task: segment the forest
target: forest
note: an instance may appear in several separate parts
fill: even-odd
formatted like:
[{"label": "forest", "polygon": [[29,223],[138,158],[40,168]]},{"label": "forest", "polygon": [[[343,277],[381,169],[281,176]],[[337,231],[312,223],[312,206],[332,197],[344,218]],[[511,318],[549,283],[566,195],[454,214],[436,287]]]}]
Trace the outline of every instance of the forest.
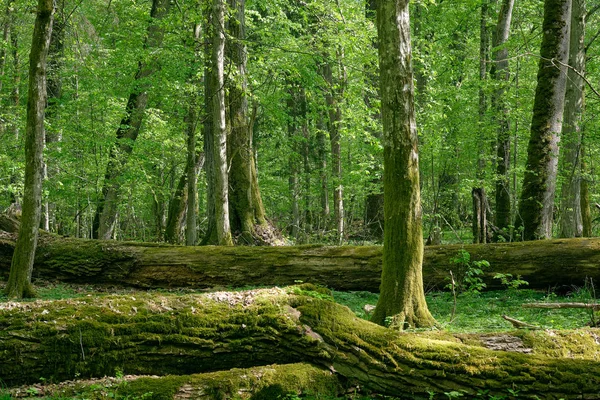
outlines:
[{"label": "forest", "polygon": [[598,173],[595,163],[600,147],[596,132],[600,92],[598,64],[600,3],[571,0],[0,0],[0,288],[0,398],[93,399],[427,399],[600,398],[600,303],[596,297],[600,261]]}]

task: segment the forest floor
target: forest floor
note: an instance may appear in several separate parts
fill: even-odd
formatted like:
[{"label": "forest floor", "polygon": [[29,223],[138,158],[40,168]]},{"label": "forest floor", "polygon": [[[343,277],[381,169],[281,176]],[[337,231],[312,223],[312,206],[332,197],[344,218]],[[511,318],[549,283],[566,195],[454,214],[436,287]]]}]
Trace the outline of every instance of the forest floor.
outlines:
[{"label": "forest floor", "polygon": [[[564,329],[577,329],[597,323],[598,314],[586,309],[546,309],[524,308],[522,304],[545,302],[566,302],[599,303],[592,289],[574,287],[561,295],[548,291],[537,291],[526,289],[511,289],[496,291],[462,293],[455,296],[449,291],[438,291],[427,293],[427,300],[429,308],[438,323],[438,328],[453,333],[467,333],[504,332],[514,329],[510,322],[502,318],[505,315],[543,329],[559,330]],[[0,380],[0,400],[9,400],[17,398],[71,399],[152,399],[151,392],[144,396],[131,396],[126,394],[127,382],[135,377],[124,375],[122,371],[115,371],[115,376],[89,381],[85,381],[91,389],[74,397],[62,397],[44,396],[44,393],[57,392],[61,385],[46,385],[45,382],[16,389],[4,388]],[[40,300],[54,300],[84,297],[95,297],[116,294],[135,294],[138,290],[92,285],[76,285],[38,281],[36,286]],[[368,315],[364,306],[377,304],[378,295],[367,292],[332,292],[333,300],[348,307],[360,318],[368,319]],[[157,290],[156,293],[174,293],[186,294],[198,292],[190,289],[178,289],[176,290]],[[355,400],[380,399],[393,399],[388,397],[365,397],[359,394],[348,397]],[[334,400],[330,397],[303,397],[303,399]],[[281,400],[300,400],[296,395],[291,395]],[[0,303],[9,301],[0,295]],[[72,381],[62,385],[72,385],[79,382]],[[5,283],[0,282],[0,294]],[[447,398],[453,398],[451,393],[446,393]],[[507,399],[517,397],[507,394]]]}]

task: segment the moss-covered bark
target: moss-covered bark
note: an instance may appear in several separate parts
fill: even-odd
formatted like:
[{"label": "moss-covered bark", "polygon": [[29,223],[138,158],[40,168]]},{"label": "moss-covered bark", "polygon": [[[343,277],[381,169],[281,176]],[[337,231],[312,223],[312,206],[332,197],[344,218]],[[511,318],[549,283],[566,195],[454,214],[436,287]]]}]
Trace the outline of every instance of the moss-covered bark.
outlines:
[{"label": "moss-covered bark", "polygon": [[[335,247],[318,245],[278,247],[186,247],[162,244],[102,241],[67,238],[46,234],[41,236],[34,266],[34,277],[62,280],[66,282],[93,283],[145,287],[191,287],[195,288],[238,287],[249,285],[290,285],[299,280],[316,283],[338,290],[362,290],[378,292],[381,278],[382,246],[347,246]],[[482,277],[488,288],[501,288],[500,282],[491,278],[496,272],[520,275],[529,282],[529,287],[542,289],[565,284],[583,285],[587,276],[600,283],[600,239],[560,239],[562,240],[475,245],[426,246],[423,267],[425,288],[446,286],[450,271],[460,267],[450,261],[462,248],[471,254],[471,260],[488,260],[491,266]],[[15,243],[15,235],[0,232],[0,277],[7,278]]]},{"label": "moss-covered bark", "polygon": [[[242,369],[235,368],[230,370],[200,374],[159,376],[128,376],[114,378],[110,377],[95,379],[68,381],[60,384],[36,385],[41,397],[69,398],[76,395],[87,398],[95,398],[102,393],[110,393],[123,398],[140,398],[145,395],[154,400],[183,399],[205,400],[242,399],[263,400],[283,399],[290,395],[307,395],[334,396],[340,393],[342,389],[337,376],[331,371],[321,367],[305,363],[293,363],[295,364],[271,365]],[[31,397],[31,386],[28,385],[8,390],[13,397]]]},{"label": "moss-covered bark", "polygon": [[539,66],[530,137],[527,153],[527,163],[519,207],[518,224],[523,227],[523,240],[529,240],[552,238],[553,212],[557,173],[559,136],[561,132],[567,76],[566,67],[568,62],[571,4],[571,0],[545,0],[544,5],[543,37],[541,46]]},{"label": "moss-covered bark", "polygon": [[379,45],[379,55],[383,132],[384,162],[384,217],[385,221],[383,261],[380,296],[372,317],[373,322],[384,324],[387,318],[392,318],[392,325],[399,327],[431,327],[435,322],[428,310],[424,294],[422,270],[423,251],[422,213],[420,196],[418,146],[414,106],[414,95],[408,0],[378,2],[377,8],[377,26]]},{"label": "moss-covered bark", "polygon": [[[486,389],[492,395],[506,394],[507,388],[515,388],[524,397],[539,396],[543,398],[592,398],[600,395],[600,364],[596,333],[591,330],[574,331],[567,335],[541,331],[520,334],[516,338],[526,346],[529,353],[486,349],[492,338],[471,336],[457,337],[444,333],[400,333],[356,318],[349,309],[329,301],[293,294],[275,288],[249,292],[178,296],[135,295],[30,303],[4,303],[0,308],[0,351],[3,361],[0,365],[0,378],[9,385],[36,382],[42,377],[51,380],[72,379],[77,374],[81,377],[113,375],[116,368],[121,368],[125,374],[188,374],[264,365],[304,361],[323,366],[347,383],[384,394],[409,398],[434,392],[462,391],[469,396]],[[181,390],[176,377],[160,387]],[[570,352],[555,351],[569,345]]]}]

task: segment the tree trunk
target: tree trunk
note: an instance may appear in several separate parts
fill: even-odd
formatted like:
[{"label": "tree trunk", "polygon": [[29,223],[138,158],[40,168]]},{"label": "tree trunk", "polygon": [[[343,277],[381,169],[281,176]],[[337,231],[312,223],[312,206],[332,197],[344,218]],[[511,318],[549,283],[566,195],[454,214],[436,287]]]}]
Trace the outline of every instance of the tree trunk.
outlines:
[{"label": "tree trunk", "polygon": [[333,194],[335,225],[338,245],[342,243],[344,235],[344,208],[342,178],[341,149],[340,136],[342,120],[341,98],[343,94],[343,84],[335,82],[332,70],[330,63],[323,64],[322,73],[327,86],[325,96],[328,109],[328,128],[331,148],[332,170],[332,177],[334,189]]},{"label": "tree trunk", "polygon": [[[147,63],[140,61],[134,80],[134,88],[130,95],[126,106],[125,115],[121,122],[116,134],[116,141],[110,151],[108,164],[104,179],[102,192],[94,218],[93,225],[93,238],[107,240],[113,237],[114,229],[117,216],[120,187],[119,179],[123,173],[128,157],[133,150],[133,145],[139,134],[148,100],[148,80],[158,69],[157,60],[153,60]],[[149,25],[144,48],[151,49],[160,47],[163,39],[164,30],[159,21],[163,19],[167,14],[171,4],[171,0],[153,0],[150,18],[154,21]]]},{"label": "tree trunk", "polygon": [[553,218],[558,156],[558,144],[563,114],[566,83],[566,65],[568,61],[571,14],[571,0],[545,0],[544,9],[543,33],[538,74],[538,82],[535,95],[527,162],[519,208],[520,224],[523,228],[523,240],[547,239],[552,237]]},{"label": "tree trunk", "polygon": [[383,261],[380,296],[372,318],[374,322],[383,325],[388,318],[392,318],[392,325],[401,329],[405,327],[431,327],[435,322],[428,310],[424,294],[422,270],[423,254],[422,214],[420,195],[418,156],[418,142],[415,119],[413,78],[411,56],[409,5],[407,0],[378,2],[377,13],[377,29],[378,33],[384,156],[384,215],[385,219]]},{"label": "tree trunk", "polygon": [[473,188],[472,192],[473,204],[473,243],[481,243],[483,244],[487,243],[488,234],[487,227],[487,197],[483,188]]},{"label": "tree trunk", "polygon": [[489,0],[482,0],[481,6],[480,25],[479,71],[479,75],[480,85],[479,89],[478,120],[479,129],[478,142],[478,155],[476,177],[477,181],[477,185],[482,186],[485,177],[486,165],[486,150],[489,145],[486,131],[487,99],[485,91],[485,83],[488,77],[489,51],[488,12]]},{"label": "tree trunk", "polygon": [[580,172],[582,177],[580,184],[580,205],[582,217],[582,237],[592,237],[592,222],[590,202],[590,198],[588,186],[588,179],[584,177],[587,172],[587,165],[585,155],[585,150],[584,141],[582,137],[582,147],[580,152],[581,158]]},{"label": "tree trunk", "polygon": [[46,86],[46,61],[52,30],[54,11],[54,0],[39,0],[37,5],[36,16],[29,61],[29,81],[25,146],[25,171],[21,226],[15,248],[5,293],[11,298],[33,297],[35,293],[31,285],[32,274],[38,239],[39,227],[41,216],[43,158],[44,136],[44,110],[46,106],[47,91]]},{"label": "tree trunk", "polygon": [[582,77],[585,70],[585,8],[585,0],[572,0],[572,7],[569,58],[569,65],[574,69],[567,69],[567,85],[565,99],[564,116],[561,139],[563,143],[563,158],[561,174],[563,178],[561,193],[560,237],[582,237],[583,229],[580,197],[581,193],[581,165],[582,124],[584,101],[584,81]]},{"label": "tree trunk", "polygon": [[216,240],[218,245],[233,245],[230,226],[229,207],[229,193],[227,151],[227,131],[225,115],[224,63],[225,34],[224,25],[225,4],[224,0],[213,0],[212,31],[212,87],[210,93],[212,93],[213,156],[214,168],[214,198],[216,233]]},{"label": "tree trunk", "polygon": [[497,122],[497,151],[495,197],[495,224],[499,231],[499,235],[507,239],[511,238],[510,226],[512,225],[511,214],[510,165],[511,151],[509,117],[509,112],[505,93],[510,81],[510,76],[507,43],[509,37],[514,0],[504,0],[500,11],[493,42],[493,58],[492,75],[498,86],[494,93],[493,100]]},{"label": "tree trunk", "polygon": [[[0,366],[0,379],[8,385],[38,382],[40,375],[51,381],[112,375],[117,368],[128,374],[180,375],[268,365],[304,362],[324,367],[348,385],[384,395],[412,398],[457,391],[471,398],[484,391],[491,396],[505,395],[516,382],[519,396],[553,398],[594,398],[600,395],[600,365],[594,350],[596,335],[591,331],[516,333],[494,336],[476,335],[456,337],[444,332],[402,334],[357,318],[348,308],[326,300],[291,294],[276,288],[242,292],[184,296],[144,294],[31,303],[9,303],[0,310],[0,349],[4,361]],[[184,377],[161,377],[157,384],[150,384],[147,377],[136,386],[141,390],[155,389],[165,398],[172,397],[184,384],[191,385]],[[324,386],[331,385],[325,393],[335,392],[338,386],[332,376],[322,371],[319,380]],[[220,390],[227,390],[214,374],[213,380]],[[264,398],[276,398],[277,391],[263,393]],[[501,345],[502,341],[516,344],[511,348]],[[286,381],[296,381],[291,370]],[[569,349],[568,354],[559,345]]]},{"label": "tree trunk", "polygon": [[252,124],[254,122],[249,113],[247,93],[247,54],[245,28],[245,0],[228,0],[228,5],[233,15],[228,20],[228,32],[232,39],[227,42],[226,47],[227,56],[236,72],[228,80],[226,84],[228,95],[228,113],[230,130],[228,149],[228,157],[230,165],[229,181],[230,189],[229,207],[231,227],[239,244],[272,244],[276,239],[275,230],[267,221],[258,183],[255,166]]},{"label": "tree trunk", "polygon": [[[200,247],[187,250],[180,246],[126,242],[108,242],[44,235],[39,243],[34,269],[35,278],[56,279],[68,282],[148,287],[183,287],[208,288],[229,286],[236,287],[251,285],[289,285],[298,280],[320,284],[341,291],[379,291],[381,274],[382,246],[352,246],[332,247],[319,245],[284,247]],[[529,282],[529,288],[546,290],[554,286],[568,284],[583,286],[587,276],[600,283],[600,239],[563,239],[541,242],[520,242],[480,245],[476,244],[432,246],[425,247],[423,270],[425,286],[430,289],[447,285],[450,276],[448,271],[457,268],[451,260],[461,250],[469,251],[472,261],[486,260],[492,265],[482,276],[489,290],[502,288],[500,281],[492,279],[495,273],[509,273],[515,276],[520,275]],[[15,245],[15,235],[0,232],[0,277],[7,278]],[[14,222],[6,223],[7,217],[0,214],[0,230],[14,229]]]},{"label": "tree trunk", "polygon": [[330,212],[329,201],[328,176],[327,171],[327,156],[326,143],[325,126],[320,117],[317,129],[317,139],[319,163],[319,174],[321,182],[320,189],[320,204],[321,208],[319,224],[319,229],[322,233],[327,230],[329,225]]},{"label": "tree trunk", "polygon": [[9,39],[11,34],[11,30],[13,23],[13,0],[7,1],[6,9],[4,17],[2,35],[2,43],[0,46],[0,94],[1,94],[3,86],[4,81],[6,61],[8,50]]}]

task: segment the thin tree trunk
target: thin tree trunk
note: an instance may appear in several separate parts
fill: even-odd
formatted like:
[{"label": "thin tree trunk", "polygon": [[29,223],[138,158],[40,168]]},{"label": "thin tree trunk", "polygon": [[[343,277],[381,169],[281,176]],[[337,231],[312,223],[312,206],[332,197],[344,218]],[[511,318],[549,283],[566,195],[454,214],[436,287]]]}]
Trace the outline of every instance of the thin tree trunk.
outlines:
[{"label": "thin tree trunk", "polygon": [[409,2],[405,0],[378,2],[377,13],[377,26],[379,42],[379,53],[384,155],[384,211],[385,219],[383,261],[380,296],[371,320],[382,325],[389,319],[395,328],[414,327],[431,327],[435,322],[428,310],[424,295],[422,269],[423,255],[422,214],[420,195],[418,153],[418,141],[415,121],[413,75],[411,61]]},{"label": "thin tree trunk", "polygon": [[334,213],[337,242],[341,245],[345,233],[344,218],[344,208],[342,178],[341,150],[340,135],[342,120],[341,98],[343,93],[343,89],[336,89],[336,84],[330,63],[324,63],[322,70],[323,76],[327,85],[325,96],[328,109],[328,128],[330,141],[332,162],[332,176],[334,189],[333,193]]},{"label": "thin tree trunk", "polygon": [[565,97],[564,117],[561,138],[563,149],[562,175],[563,179],[561,194],[560,237],[581,237],[583,233],[583,227],[581,209],[581,166],[582,122],[584,103],[584,82],[581,75],[585,70],[585,0],[572,0],[571,30],[570,35],[569,64],[572,68],[567,71],[567,85]]},{"label": "thin tree trunk", "polygon": [[224,57],[225,39],[224,24],[225,4],[224,0],[213,0],[212,33],[212,91],[213,144],[214,178],[214,197],[216,232],[217,245],[233,245],[230,226],[229,207],[229,188],[227,150],[227,132],[225,110],[224,65]]},{"label": "thin tree trunk", "polygon": [[325,131],[326,127],[320,116],[317,128],[317,139],[319,163],[319,173],[321,185],[320,186],[320,205],[321,209],[319,227],[321,231],[325,231],[329,225],[330,210],[329,203],[329,191],[328,184],[327,161],[326,136]]},{"label": "thin tree trunk", "polygon": [[493,101],[496,114],[497,126],[497,151],[495,197],[495,223],[500,235],[506,238],[510,237],[509,229],[512,224],[511,217],[510,163],[511,144],[509,118],[509,111],[507,105],[506,90],[510,80],[510,76],[507,43],[509,36],[514,4],[514,0],[504,0],[500,10],[493,42],[493,60],[492,75],[498,85],[494,93]]},{"label": "thin tree trunk", "polygon": [[580,204],[582,219],[582,237],[592,237],[592,222],[590,200],[588,179],[585,174],[588,174],[585,153],[584,138],[582,138],[582,147],[580,153],[581,160],[580,165],[580,173],[582,177],[580,184]]},{"label": "thin tree trunk", "polygon": [[0,47],[0,95],[2,91],[5,73],[6,60],[8,51],[9,43],[13,21],[13,0],[8,0],[4,17],[2,40]]},{"label": "thin tree trunk", "polygon": [[[191,78],[192,87],[193,87],[186,120],[187,140],[187,161],[186,166],[187,182],[187,205],[186,228],[186,245],[191,246],[195,245],[197,241],[197,184],[198,178],[196,140],[198,120],[197,109],[198,90],[195,88],[200,85],[197,79]],[[191,66],[195,67],[200,56],[199,47],[200,49],[201,27],[200,23],[194,26],[194,39],[193,43],[194,51],[194,61]],[[197,69],[192,67],[192,75],[195,75]]]},{"label": "thin tree trunk", "polygon": [[38,238],[39,227],[41,216],[44,128],[44,113],[47,95],[46,86],[46,60],[51,37],[54,12],[54,0],[39,0],[32,41],[29,63],[29,81],[25,146],[25,176],[21,226],[12,261],[11,270],[5,291],[9,298],[31,297],[35,295],[31,282],[34,260]]},{"label": "thin tree trunk", "polygon": [[489,51],[489,34],[487,25],[488,15],[488,6],[489,0],[482,0],[480,20],[480,38],[479,61],[479,81],[480,79],[478,112],[479,116],[478,155],[476,176],[478,186],[482,187],[485,175],[487,139],[486,128],[487,100],[485,90],[485,85],[488,75]]},{"label": "thin tree trunk", "polygon": [[[94,238],[107,240],[113,237],[118,208],[118,204],[120,193],[120,186],[119,179],[123,173],[128,157],[133,150],[133,146],[139,134],[145,111],[147,106],[149,85],[147,81],[158,69],[157,59],[146,62],[140,61],[134,80],[134,89],[129,96],[125,111],[125,115],[120,124],[116,134],[116,142],[111,148],[101,196],[93,221],[93,232]],[[144,48],[149,49],[154,49],[161,46],[164,34],[164,30],[159,21],[163,19],[167,14],[171,5],[171,0],[153,0],[150,16],[153,22],[149,25]]]},{"label": "thin tree trunk", "polygon": [[520,224],[523,228],[523,240],[533,240],[552,237],[553,218],[558,158],[558,144],[563,115],[566,84],[566,65],[568,61],[571,14],[571,0],[546,0],[544,6],[543,36],[541,46],[537,86],[534,104],[526,168],[519,207]]}]

